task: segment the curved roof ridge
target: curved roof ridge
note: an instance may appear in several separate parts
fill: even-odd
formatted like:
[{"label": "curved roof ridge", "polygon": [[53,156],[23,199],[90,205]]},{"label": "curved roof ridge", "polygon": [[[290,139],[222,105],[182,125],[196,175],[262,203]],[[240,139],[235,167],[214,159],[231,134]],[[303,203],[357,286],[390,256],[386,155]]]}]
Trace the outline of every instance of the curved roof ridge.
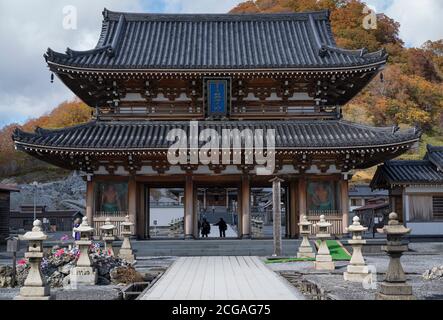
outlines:
[{"label": "curved roof ridge", "polygon": [[183,21],[183,19],[190,21],[200,20],[205,21],[238,21],[263,20],[263,18],[268,18],[274,20],[287,20],[308,19],[310,15],[318,20],[329,19],[330,17],[330,10],[325,10],[311,11],[287,13],[259,13],[237,14],[215,13],[200,13],[196,14],[190,13],[149,13],[112,11],[104,8],[103,13],[103,17],[105,21],[118,21],[122,15],[129,21],[138,21],[136,20],[144,21],[148,20],[155,21]]},{"label": "curved roof ridge", "polygon": [[413,131],[418,133],[422,131],[418,128],[409,128],[400,130],[397,125],[382,127],[375,127],[370,125],[359,123],[357,123],[342,119],[341,119],[337,121],[339,121],[345,124],[363,129],[367,129],[370,128],[371,130],[382,131],[392,131],[393,134],[397,133],[408,133],[413,132]]},{"label": "curved roof ridge", "polygon": [[323,44],[321,48],[321,50],[326,51],[331,51],[339,53],[347,54],[357,56],[363,58],[378,58],[383,59],[381,58],[387,59],[388,57],[388,53],[387,53],[385,48],[372,52],[368,52],[368,48],[354,49],[346,49],[335,46],[327,45],[328,44]]}]

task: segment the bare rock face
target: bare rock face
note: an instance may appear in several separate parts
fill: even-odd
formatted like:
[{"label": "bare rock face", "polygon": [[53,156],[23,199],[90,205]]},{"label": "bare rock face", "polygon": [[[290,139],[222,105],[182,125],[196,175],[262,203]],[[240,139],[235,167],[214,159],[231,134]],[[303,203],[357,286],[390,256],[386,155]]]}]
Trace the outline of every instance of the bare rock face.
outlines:
[{"label": "bare rock face", "polygon": [[144,280],[143,276],[138,272],[131,266],[120,266],[122,267],[117,267],[111,270],[110,275],[112,284],[128,284],[138,282],[143,282]]},{"label": "bare rock face", "polygon": [[[19,184],[20,193],[15,193],[11,194],[11,210],[19,210],[20,205],[28,204],[32,204],[34,195],[34,192],[38,201],[38,205],[45,205],[48,210],[75,210],[84,211],[86,202],[85,201],[86,184],[81,177],[75,174],[73,174],[62,180],[41,183],[36,187],[29,184]],[[12,180],[11,183],[15,183]]]},{"label": "bare rock face", "polygon": [[428,281],[439,280],[443,279],[443,265],[439,267],[433,267],[432,269],[428,270],[422,275],[423,279]]}]

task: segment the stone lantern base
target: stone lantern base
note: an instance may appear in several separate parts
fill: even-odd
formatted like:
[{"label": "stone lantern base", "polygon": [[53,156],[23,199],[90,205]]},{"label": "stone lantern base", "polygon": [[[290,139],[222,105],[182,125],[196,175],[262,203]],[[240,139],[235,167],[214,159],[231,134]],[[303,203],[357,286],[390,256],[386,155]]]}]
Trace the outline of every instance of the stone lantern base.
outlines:
[{"label": "stone lantern base", "polygon": [[136,258],[131,249],[125,249],[121,248],[119,252],[118,257],[122,259],[127,261],[127,262],[131,263],[135,262]]},{"label": "stone lantern base", "polygon": [[323,271],[323,270],[327,271],[331,271],[335,270],[335,264],[332,259],[332,256],[330,255],[325,255],[317,254],[316,259],[315,263],[314,261],[314,266],[316,270],[320,270]]},{"label": "stone lantern base", "polygon": [[82,266],[79,266],[72,268],[70,274],[70,279],[71,285],[94,285],[96,284],[98,279],[98,275],[96,271],[91,267]]},{"label": "stone lantern base", "polygon": [[370,274],[367,266],[364,265],[360,266],[352,265],[348,265],[347,270],[343,275],[344,275],[344,279],[345,281],[362,283]]},{"label": "stone lantern base", "polygon": [[50,291],[49,286],[39,287],[30,287],[32,286],[25,287],[27,286],[20,288],[20,295],[14,297],[14,300],[52,300],[52,298],[50,295]]},{"label": "stone lantern base", "polygon": [[315,254],[313,251],[312,247],[304,247],[300,246],[297,254],[297,258],[301,259],[306,258],[315,258]]},{"label": "stone lantern base", "polygon": [[412,292],[412,286],[405,283],[396,283],[382,282],[380,286],[380,291],[375,296],[375,300],[416,300],[416,298]]}]

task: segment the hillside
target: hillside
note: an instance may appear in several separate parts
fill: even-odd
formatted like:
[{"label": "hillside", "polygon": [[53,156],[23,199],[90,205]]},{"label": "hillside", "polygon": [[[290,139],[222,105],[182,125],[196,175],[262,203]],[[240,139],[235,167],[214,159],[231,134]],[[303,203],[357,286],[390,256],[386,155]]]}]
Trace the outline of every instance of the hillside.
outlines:
[{"label": "hillside", "polygon": [[38,127],[53,129],[61,128],[87,122],[91,119],[91,108],[87,106],[79,100],[77,99],[71,101],[62,103],[51,112],[38,118],[27,121],[24,125],[12,124],[0,129],[0,181],[12,183],[27,183],[35,181],[46,182],[59,179],[67,176],[70,172],[55,167],[31,157],[24,153],[15,150],[13,142],[11,138],[13,132],[17,127],[29,132],[33,132]]},{"label": "hillside", "polygon": [[[427,143],[443,146],[443,39],[435,42],[428,41],[420,48],[407,48],[399,35],[400,24],[384,14],[378,14],[376,30],[366,30],[361,26],[366,14],[362,12],[365,4],[359,0],[259,0],[245,2],[232,9],[231,13],[267,13],[321,10],[330,9],[333,30],[339,46],[351,49],[359,49],[364,47],[371,51],[385,48],[390,55],[389,62],[381,77],[376,78],[368,87],[344,108],[345,118],[352,121],[378,126],[388,126],[397,125],[401,127],[420,126],[425,132],[418,151],[412,151],[402,157],[406,159],[418,159],[424,155]],[[0,129],[0,182],[5,179],[22,183],[34,181],[49,181],[66,176],[68,172],[41,162],[21,152],[15,151],[11,137],[13,131],[17,126],[27,131],[32,131],[37,127],[52,128],[60,128],[86,122],[91,119],[91,109],[78,99],[61,104],[50,113],[39,118],[30,120],[22,126],[12,124]],[[373,169],[354,175],[358,181],[369,181],[374,170]]]},{"label": "hillside", "polygon": [[[364,2],[359,0],[259,0],[243,2],[233,9],[230,13],[274,13],[307,11],[328,9],[331,13],[331,20],[333,31],[339,46],[349,49],[356,49],[367,48],[370,52],[384,47],[390,56],[388,65],[381,76],[373,80],[371,84],[349,103],[344,109],[344,117],[351,121],[377,126],[385,126],[398,125],[402,127],[419,126],[425,131],[418,150],[413,150],[401,158],[406,159],[419,159],[424,156],[427,144],[443,145],[443,39],[435,42],[428,41],[420,48],[406,48],[403,41],[399,36],[400,24],[384,14],[377,14],[377,30],[366,30],[361,26],[366,15],[364,12]],[[354,179],[359,182],[369,182],[376,168],[372,168],[363,172],[356,173]]]}]

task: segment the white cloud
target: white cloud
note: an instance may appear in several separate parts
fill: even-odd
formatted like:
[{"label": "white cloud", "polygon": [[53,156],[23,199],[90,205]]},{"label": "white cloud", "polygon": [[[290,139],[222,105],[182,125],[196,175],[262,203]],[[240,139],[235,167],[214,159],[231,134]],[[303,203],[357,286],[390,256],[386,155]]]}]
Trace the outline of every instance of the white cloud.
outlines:
[{"label": "white cloud", "polygon": [[439,0],[392,0],[388,1],[378,0],[368,0],[367,3],[376,6],[379,12],[383,12],[400,23],[401,25],[400,32],[400,36],[408,46],[420,47],[426,40],[437,40],[443,38],[443,25],[441,20],[443,16],[443,1]]},{"label": "white cloud", "polygon": [[227,13],[232,9],[238,4],[244,1],[241,0],[163,0],[164,4],[165,12],[172,13]]},{"label": "white cloud", "polygon": [[[104,7],[109,7],[115,10],[131,10],[138,11],[143,10],[138,0],[128,0],[124,2],[116,0],[60,0],[56,1],[50,0],[22,0],[18,1],[8,0],[1,0],[0,5],[0,42],[2,46],[0,53],[0,126],[11,122],[22,121],[28,118],[37,117],[51,110],[64,100],[72,98],[74,94],[57,80],[54,84],[50,84],[50,76],[43,55],[48,47],[64,53],[67,46],[80,50],[93,48],[97,42],[101,27],[101,13]],[[63,7],[74,3],[78,12],[78,30],[66,30],[62,28],[63,16]]]}]

